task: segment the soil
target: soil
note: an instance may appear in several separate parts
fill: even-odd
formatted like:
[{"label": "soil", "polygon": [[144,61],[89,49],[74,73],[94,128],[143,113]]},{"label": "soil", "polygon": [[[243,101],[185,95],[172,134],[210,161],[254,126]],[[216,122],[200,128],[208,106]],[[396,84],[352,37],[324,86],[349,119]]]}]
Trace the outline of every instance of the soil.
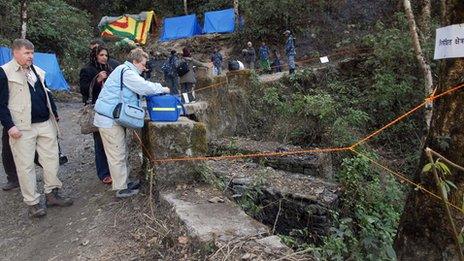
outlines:
[{"label": "soil", "polygon": [[[155,203],[151,212],[148,189],[144,188],[140,194],[130,199],[117,200],[110,186],[104,185],[98,180],[95,168],[92,135],[81,135],[77,121],[81,103],[75,102],[58,103],[62,136],[60,143],[63,151],[69,157],[69,162],[60,168],[59,176],[63,184],[63,191],[74,199],[74,205],[67,208],[48,208],[46,217],[39,219],[28,218],[26,205],[22,201],[22,197],[19,189],[6,192],[0,190],[0,260],[158,260],[189,260],[199,258],[198,248],[192,247],[193,240],[188,239],[186,244],[186,232],[171,216],[170,210],[163,210]],[[43,188],[41,169],[37,167],[39,191]],[[0,168],[0,183],[6,182],[3,168]],[[177,241],[181,236],[183,245]]]}]

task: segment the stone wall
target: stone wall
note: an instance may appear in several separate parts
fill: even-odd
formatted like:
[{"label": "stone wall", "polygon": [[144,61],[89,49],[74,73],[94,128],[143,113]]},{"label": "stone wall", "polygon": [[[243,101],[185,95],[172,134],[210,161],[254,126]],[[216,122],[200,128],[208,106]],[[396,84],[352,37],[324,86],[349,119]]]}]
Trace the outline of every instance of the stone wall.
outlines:
[{"label": "stone wall", "polygon": [[[143,142],[150,154],[150,158],[156,160],[191,157],[205,156],[207,151],[206,127],[203,123],[195,122],[182,116],[177,122],[148,122],[143,129]],[[181,183],[186,183],[194,181],[196,176],[195,173],[197,169],[202,163],[193,161],[167,162],[156,164],[154,166],[145,160],[145,170],[153,170],[155,175],[156,180],[159,186],[172,186]]]}]

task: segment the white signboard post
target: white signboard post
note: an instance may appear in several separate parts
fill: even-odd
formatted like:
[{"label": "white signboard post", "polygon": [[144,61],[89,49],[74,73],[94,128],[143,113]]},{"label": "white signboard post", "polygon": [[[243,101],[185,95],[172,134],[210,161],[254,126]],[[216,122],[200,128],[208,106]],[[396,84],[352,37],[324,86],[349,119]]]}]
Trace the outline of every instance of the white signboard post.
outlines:
[{"label": "white signboard post", "polygon": [[436,40],[434,58],[435,60],[439,59],[452,58],[464,57],[464,24],[458,24],[449,26],[436,29]]}]

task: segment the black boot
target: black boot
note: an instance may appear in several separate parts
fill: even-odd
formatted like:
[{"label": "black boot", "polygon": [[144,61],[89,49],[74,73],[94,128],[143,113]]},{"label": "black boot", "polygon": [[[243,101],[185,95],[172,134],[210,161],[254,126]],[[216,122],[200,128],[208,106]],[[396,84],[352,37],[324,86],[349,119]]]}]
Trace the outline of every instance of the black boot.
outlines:
[{"label": "black boot", "polygon": [[19,187],[19,185],[18,181],[9,181],[2,186],[2,190],[7,191],[14,189]]},{"label": "black boot", "polygon": [[42,217],[46,215],[46,209],[44,205],[40,203],[39,203],[35,205],[33,205],[28,207],[29,216],[31,217],[38,218]]}]

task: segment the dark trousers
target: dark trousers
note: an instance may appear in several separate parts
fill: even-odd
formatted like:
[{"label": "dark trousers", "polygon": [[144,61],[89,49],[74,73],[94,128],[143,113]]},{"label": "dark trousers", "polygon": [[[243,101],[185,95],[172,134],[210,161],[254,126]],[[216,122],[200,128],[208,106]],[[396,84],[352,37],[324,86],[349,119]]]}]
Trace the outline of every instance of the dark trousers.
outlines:
[{"label": "dark trousers", "polygon": [[[194,83],[190,83],[186,82],[187,83],[181,83],[181,91],[182,95],[181,98],[184,103],[185,103],[191,102],[195,100],[195,97],[193,91],[192,93]],[[184,95],[187,95],[188,101],[185,99]]]},{"label": "dark trousers", "polygon": [[171,91],[171,94],[175,95],[179,95],[179,91],[178,88],[179,82],[177,78],[177,77],[166,76],[165,79],[167,87],[169,87]]},{"label": "dark trousers", "polygon": [[98,131],[93,134],[94,141],[95,159],[97,174],[98,178],[102,181],[105,177],[110,176],[110,173],[106,155],[104,149],[102,141],[101,136]]},{"label": "dark trousers", "polygon": [[4,169],[7,176],[7,180],[10,182],[18,182],[17,172],[16,169],[13,156],[9,142],[9,138],[8,131],[4,128],[3,127],[2,140],[2,160]]}]

